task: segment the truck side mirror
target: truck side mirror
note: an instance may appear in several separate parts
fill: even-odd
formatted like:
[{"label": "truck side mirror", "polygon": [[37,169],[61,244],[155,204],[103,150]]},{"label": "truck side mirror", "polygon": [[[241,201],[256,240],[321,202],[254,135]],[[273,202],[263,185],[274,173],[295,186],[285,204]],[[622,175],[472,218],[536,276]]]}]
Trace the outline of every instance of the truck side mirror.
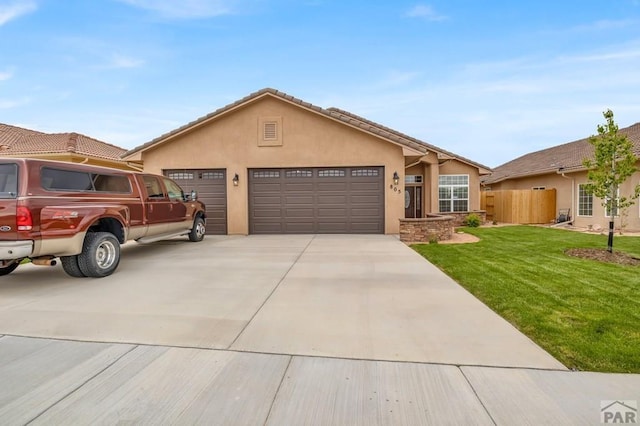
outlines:
[{"label": "truck side mirror", "polygon": [[197,199],[197,192],[194,190],[192,190],[190,194],[190,198],[192,201],[196,201]]}]

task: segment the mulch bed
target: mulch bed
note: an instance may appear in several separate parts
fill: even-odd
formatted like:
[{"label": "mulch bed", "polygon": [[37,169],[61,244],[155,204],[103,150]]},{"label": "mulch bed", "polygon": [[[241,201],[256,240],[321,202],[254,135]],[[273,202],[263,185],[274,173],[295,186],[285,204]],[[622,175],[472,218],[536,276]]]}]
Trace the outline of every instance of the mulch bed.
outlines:
[{"label": "mulch bed", "polygon": [[640,265],[640,259],[625,253],[616,251],[615,252],[615,247],[613,253],[609,253],[606,249],[592,248],[575,248],[573,249],[569,249],[565,251],[566,255],[577,257],[609,263],[613,263],[623,265],[627,265],[636,266]]}]

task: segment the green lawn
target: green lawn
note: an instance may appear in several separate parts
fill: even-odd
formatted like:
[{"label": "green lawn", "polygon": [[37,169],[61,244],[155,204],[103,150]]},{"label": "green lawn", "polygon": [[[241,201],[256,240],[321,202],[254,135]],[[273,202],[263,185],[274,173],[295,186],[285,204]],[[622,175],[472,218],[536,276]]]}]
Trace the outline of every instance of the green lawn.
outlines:
[{"label": "green lawn", "polygon": [[[482,241],[472,244],[434,244],[414,245],[414,249],[445,272],[490,307],[518,328],[569,368],[588,371],[640,373],[640,266],[623,266],[570,257],[563,253],[566,248],[589,247],[607,248],[607,235],[591,235],[563,230],[524,226],[489,228],[463,228],[464,232],[478,236]],[[640,257],[640,237],[615,236],[613,248]]]}]

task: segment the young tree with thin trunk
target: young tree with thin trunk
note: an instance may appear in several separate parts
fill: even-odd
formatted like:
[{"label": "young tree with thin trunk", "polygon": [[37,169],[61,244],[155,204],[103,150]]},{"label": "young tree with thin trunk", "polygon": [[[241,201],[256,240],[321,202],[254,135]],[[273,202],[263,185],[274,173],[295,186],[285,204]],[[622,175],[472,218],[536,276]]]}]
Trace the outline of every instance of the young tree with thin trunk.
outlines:
[{"label": "young tree with thin trunk", "polygon": [[633,152],[633,145],[625,135],[618,134],[618,127],[614,121],[614,113],[609,109],[603,113],[607,124],[597,126],[598,136],[592,136],[588,142],[594,146],[594,159],[583,159],[583,165],[589,169],[588,176],[587,192],[601,199],[606,212],[610,215],[608,243],[608,251],[613,252],[614,217],[622,210],[631,206],[640,195],[640,185],[636,185],[627,197],[619,193],[620,186],[632,175],[637,171],[636,163],[637,159]]}]

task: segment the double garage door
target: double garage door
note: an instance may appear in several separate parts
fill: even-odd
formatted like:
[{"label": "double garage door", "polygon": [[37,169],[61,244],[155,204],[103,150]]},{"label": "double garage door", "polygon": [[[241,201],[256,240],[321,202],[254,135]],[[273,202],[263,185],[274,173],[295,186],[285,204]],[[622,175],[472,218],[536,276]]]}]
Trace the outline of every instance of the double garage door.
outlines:
[{"label": "double garage door", "polygon": [[[250,169],[248,178],[249,190],[249,230],[250,234],[351,233],[377,234],[384,233],[384,167],[369,167],[331,168]],[[227,234],[227,182],[225,169],[190,169],[185,170],[165,170],[164,174],[177,182],[185,192],[198,191],[198,197],[207,206],[207,234]]]},{"label": "double garage door", "polygon": [[207,217],[206,224],[207,234],[227,234],[227,205],[226,182],[226,171],[223,169],[197,169],[195,170],[165,170],[164,174],[179,184],[186,194],[195,189],[198,193],[198,199],[205,204]]},{"label": "double garage door", "polygon": [[318,168],[254,169],[249,170],[249,230],[251,234],[340,233],[384,233],[384,167],[352,167],[350,168]]}]

